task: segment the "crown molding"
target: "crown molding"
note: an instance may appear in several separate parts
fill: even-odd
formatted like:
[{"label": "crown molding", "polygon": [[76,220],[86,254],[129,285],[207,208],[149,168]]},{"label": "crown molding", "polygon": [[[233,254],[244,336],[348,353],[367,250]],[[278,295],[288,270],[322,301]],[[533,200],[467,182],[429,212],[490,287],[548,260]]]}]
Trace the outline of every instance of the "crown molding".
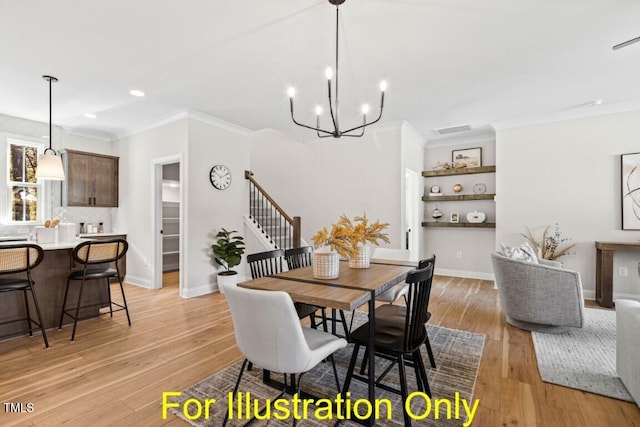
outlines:
[{"label": "crown molding", "polygon": [[427,144],[427,139],[412,125],[407,121],[403,121],[400,126],[401,126],[401,132],[405,133],[410,138],[419,144],[422,148],[426,148]]},{"label": "crown molding", "polygon": [[94,139],[106,142],[112,142],[117,139],[117,134],[109,132],[95,131],[85,129],[70,127],[61,126],[66,134],[71,135],[77,136],[81,137]]},{"label": "crown molding", "polygon": [[631,101],[629,102],[608,105],[604,104],[597,106],[584,106],[567,110],[559,111],[552,113],[510,120],[500,121],[491,124],[498,131],[541,124],[585,118],[627,112],[640,110],[640,101]]},{"label": "crown molding", "polygon": [[253,131],[251,130],[224,120],[200,112],[195,110],[186,110],[188,118],[199,122],[207,124],[230,131],[239,134],[243,136],[249,136]]}]

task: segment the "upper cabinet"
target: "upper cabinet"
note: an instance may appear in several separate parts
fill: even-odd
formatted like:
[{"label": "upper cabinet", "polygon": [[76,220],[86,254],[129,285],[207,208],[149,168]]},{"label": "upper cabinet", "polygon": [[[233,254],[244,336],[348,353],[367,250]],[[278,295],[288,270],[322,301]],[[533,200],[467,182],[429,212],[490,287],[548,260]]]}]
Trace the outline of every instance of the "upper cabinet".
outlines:
[{"label": "upper cabinet", "polygon": [[65,168],[66,179],[63,183],[62,201],[65,206],[99,207],[118,207],[118,157],[70,150],[65,150],[62,154],[63,163]]}]

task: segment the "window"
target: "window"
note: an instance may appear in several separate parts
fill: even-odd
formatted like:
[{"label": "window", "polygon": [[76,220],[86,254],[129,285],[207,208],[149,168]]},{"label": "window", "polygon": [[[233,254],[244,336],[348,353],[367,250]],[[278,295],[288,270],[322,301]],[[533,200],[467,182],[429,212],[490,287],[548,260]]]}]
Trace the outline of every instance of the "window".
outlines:
[{"label": "window", "polygon": [[42,150],[42,145],[23,142],[20,141],[8,140],[8,155],[7,178],[9,198],[9,213],[8,217],[11,222],[34,222],[38,220],[39,214],[42,204],[42,184],[38,183],[36,176],[36,171],[38,155]]}]

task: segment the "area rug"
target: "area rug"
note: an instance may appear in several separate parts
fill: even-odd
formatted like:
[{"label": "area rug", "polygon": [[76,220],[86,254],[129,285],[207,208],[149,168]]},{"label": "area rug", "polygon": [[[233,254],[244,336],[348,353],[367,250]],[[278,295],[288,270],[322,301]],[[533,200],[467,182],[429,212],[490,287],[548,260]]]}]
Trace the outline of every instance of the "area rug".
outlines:
[{"label": "area rug", "polygon": [[585,308],[585,320],[583,328],[569,328],[568,333],[556,334],[548,334],[537,332],[531,332],[539,371],[543,381],[589,392],[627,401],[634,401],[616,373],[616,311],[610,310]]},{"label": "area rug", "polygon": [[[422,351],[432,394],[431,401],[418,396],[411,401],[412,413],[424,418],[413,424],[424,426],[462,426],[467,419],[463,401],[473,408],[473,392],[484,346],[485,335],[458,330],[427,325],[429,337],[436,361],[437,369],[431,368],[426,351]],[[232,391],[242,362],[240,361],[185,390],[178,396],[169,400],[173,403],[179,403],[179,407],[170,409],[174,414],[195,426],[221,426],[227,407],[227,394]],[[335,399],[337,392],[333,373],[330,362],[320,364],[304,376],[302,390],[321,398]],[[279,391],[263,384],[260,369],[255,368],[243,375],[239,391],[251,393],[251,398],[260,399],[262,408],[265,399],[275,399]],[[387,399],[391,402],[391,417],[383,410],[375,425],[388,426],[404,426],[401,397],[377,388],[376,400]],[[344,380],[353,348],[351,344],[345,348],[337,351],[334,355],[341,384]],[[311,404],[309,417],[298,422],[298,426],[327,426],[335,424],[336,419],[328,421],[325,412],[322,417],[317,417]],[[352,401],[367,398],[367,384],[353,380],[350,389]],[[207,399],[216,399],[207,418],[203,407],[201,416],[193,420],[198,408],[193,400],[189,403],[188,399],[194,399],[203,402]],[[269,420],[258,420],[251,425],[275,427],[292,425],[292,419],[278,420],[273,417]],[[395,366],[385,378],[386,383],[399,388],[398,372]],[[413,369],[406,369],[409,391],[417,391]],[[389,362],[377,358],[376,371],[379,375]],[[366,314],[357,312],[354,327],[366,320]],[[227,426],[238,426],[247,421],[230,420]],[[437,420],[435,413],[435,399],[439,399],[439,411]],[[342,426],[357,426],[353,421],[342,421]],[[280,381],[283,376],[271,374]],[[447,416],[447,403],[451,405]],[[185,416],[185,407],[189,416]]]}]

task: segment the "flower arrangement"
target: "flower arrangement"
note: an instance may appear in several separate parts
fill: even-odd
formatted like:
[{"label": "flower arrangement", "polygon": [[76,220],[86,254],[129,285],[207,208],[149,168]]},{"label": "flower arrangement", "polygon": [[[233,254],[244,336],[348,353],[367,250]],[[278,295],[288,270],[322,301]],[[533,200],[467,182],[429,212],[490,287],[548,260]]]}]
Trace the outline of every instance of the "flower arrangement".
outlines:
[{"label": "flower arrangement", "polygon": [[[575,247],[575,243],[567,244],[571,239],[562,237],[558,224],[556,222],[553,234],[549,234],[550,225],[545,228],[541,238],[538,240],[533,234],[530,229],[526,226],[527,233],[521,235],[526,238],[536,251],[539,258],[550,260],[554,260],[562,256],[569,254],[571,250]],[[562,245],[567,245],[563,247]]]},{"label": "flower arrangement", "polygon": [[359,245],[363,245],[367,243],[378,245],[380,240],[388,243],[390,242],[387,234],[383,232],[390,224],[377,222],[370,224],[365,212],[362,216],[357,216],[350,220],[345,214],[341,215],[338,222],[333,224],[330,231],[325,227],[317,232],[312,238],[315,248],[326,246],[335,251],[341,256],[347,258],[351,258],[357,256],[359,252]]}]

